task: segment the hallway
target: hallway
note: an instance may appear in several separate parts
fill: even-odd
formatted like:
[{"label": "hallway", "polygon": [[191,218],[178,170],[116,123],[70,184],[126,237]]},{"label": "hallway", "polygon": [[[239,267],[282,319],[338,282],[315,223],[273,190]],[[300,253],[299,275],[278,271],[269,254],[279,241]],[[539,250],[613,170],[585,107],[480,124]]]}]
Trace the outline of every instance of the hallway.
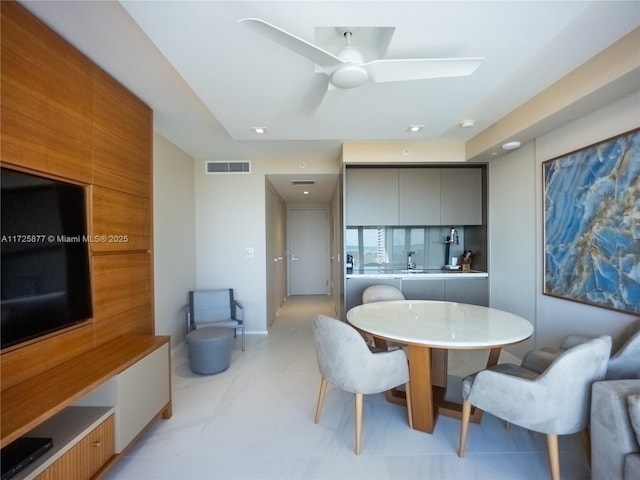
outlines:
[{"label": "hallway", "polygon": [[[382,394],[365,396],[364,404],[362,453],[358,457],[353,453],[354,419],[354,395],[329,387],[320,423],[314,424],[313,417],[320,379],[316,362],[310,320],[316,312],[335,315],[329,296],[290,296],[280,309],[269,335],[248,335],[245,353],[241,351],[239,337],[234,347],[230,369],[217,375],[199,376],[190,371],[184,345],[177,348],[173,356],[173,418],[156,421],[105,477],[109,480],[192,479],[246,479],[251,480],[284,479],[350,480],[355,479],[488,479],[548,479],[545,438],[516,427],[506,432],[501,421],[486,414],[481,425],[471,424],[466,458],[461,459],[455,454],[460,421],[441,416],[432,435],[409,429],[404,408],[387,402]],[[578,436],[560,437],[562,479],[589,479],[590,470]]]}]

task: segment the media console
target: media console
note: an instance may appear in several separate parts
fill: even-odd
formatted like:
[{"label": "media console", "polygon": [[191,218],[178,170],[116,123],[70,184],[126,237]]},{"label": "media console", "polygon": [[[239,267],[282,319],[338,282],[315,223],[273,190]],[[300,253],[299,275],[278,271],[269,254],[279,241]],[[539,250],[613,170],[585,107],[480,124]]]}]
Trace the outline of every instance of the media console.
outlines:
[{"label": "media console", "polygon": [[1,392],[1,446],[5,447],[17,439],[27,436],[48,437],[53,439],[53,447],[17,474],[14,479],[76,478],[90,478],[109,467],[143,430],[157,417],[167,418],[171,417],[171,401],[169,336],[134,335],[120,337],[17,385]]}]

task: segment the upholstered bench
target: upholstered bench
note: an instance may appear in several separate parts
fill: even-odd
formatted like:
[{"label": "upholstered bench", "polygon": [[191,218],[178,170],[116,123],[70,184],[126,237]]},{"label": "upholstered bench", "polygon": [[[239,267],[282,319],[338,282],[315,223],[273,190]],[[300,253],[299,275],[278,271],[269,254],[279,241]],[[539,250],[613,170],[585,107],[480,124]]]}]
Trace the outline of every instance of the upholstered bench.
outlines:
[{"label": "upholstered bench", "polygon": [[234,332],[233,328],[213,326],[208,327],[203,327],[193,330],[187,334],[187,340],[190,365],[191,369],[196,373],[205,375],[218,373],[225,370],[229,367],[230,363]]}]

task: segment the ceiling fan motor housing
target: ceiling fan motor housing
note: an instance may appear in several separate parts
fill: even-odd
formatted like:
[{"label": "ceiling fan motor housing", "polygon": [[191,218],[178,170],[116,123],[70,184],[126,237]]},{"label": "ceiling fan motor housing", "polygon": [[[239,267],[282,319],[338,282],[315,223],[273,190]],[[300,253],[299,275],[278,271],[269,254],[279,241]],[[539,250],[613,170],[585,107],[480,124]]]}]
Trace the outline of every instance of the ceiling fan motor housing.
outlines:
[{"label": "ceiling fan motor housing", "polygon": [[368,75],[365,69],[359,65],[364,64],[364,59],[362,55],[355,47],[350,44],[351,36],[351,32],[347,31],[344,34],[346,44],[337,55],[345,64],[337,68],[331,75],[331,83],[336,87],[345,89],[358,87],[367,81]]}]

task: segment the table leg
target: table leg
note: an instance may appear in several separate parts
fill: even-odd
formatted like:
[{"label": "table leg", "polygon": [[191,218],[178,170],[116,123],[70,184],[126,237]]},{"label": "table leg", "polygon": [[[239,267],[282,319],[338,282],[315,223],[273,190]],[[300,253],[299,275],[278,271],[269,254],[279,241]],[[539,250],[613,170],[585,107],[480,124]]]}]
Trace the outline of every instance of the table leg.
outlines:
[{"label": "table leg", "polygon": [[487,368],[496,365],[498,362],[501,351],[501,347],[496,347],[491,349],[489,355],[486,366]]},{"label": "table leg", "polygon": [[[438,402],[437,409],[437,413],[447,416],[460,419],[462,410],[462,405],[455,402],[445,400]],[[497,364],[501,351],[501,347],[495,347],[490,350],[486,365],[486,369]],[[471,409],[471,416],[470,421],[474,423],[480,423],[484,412],[480,409],[473,407]]]},{"label": "table leg", "polygon": [[433,394],[431,374],[431,350],[429,347],[414,345],[408,345],[407,350],[411,387],[411,398],[413,422],[414,429],[429,433],[433,432],[435,425],[435,409],[433,399]]}]

